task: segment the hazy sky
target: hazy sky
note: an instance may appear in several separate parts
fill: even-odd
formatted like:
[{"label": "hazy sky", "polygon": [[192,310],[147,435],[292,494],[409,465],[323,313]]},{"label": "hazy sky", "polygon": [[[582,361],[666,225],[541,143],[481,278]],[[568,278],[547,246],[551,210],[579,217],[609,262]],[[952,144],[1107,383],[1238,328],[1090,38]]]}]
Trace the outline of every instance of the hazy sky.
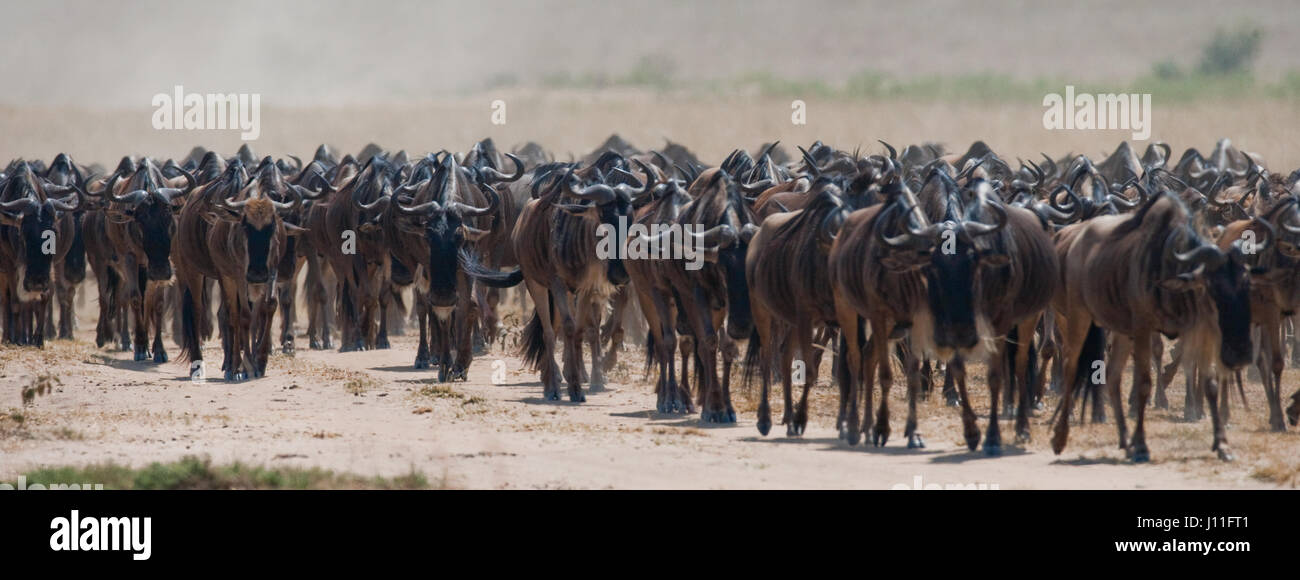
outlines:
[{"label": "hazy sky", "polygon": [[6,80],[0,103],[70,105],[90,107],[147,107],[151,96],[180,83],[193,92],[261,92],[265,105],[340,105],[421,100],[451,91],[480,89],[494,79],[512,78],[527,84],[553,72],[620,74],[648,54],[670,63],[681,78],[725,78],[762,69],[787,77],[835,80],[868,68],[901,75],[985,72],[1092,80],[1133,78],[1164,58],[1194,64],[1197,51],[1216,26],[1252,22],[1266,31],[1258,68],[1261,75],[1274,77],[1300,67],[1300,8],[1284,0],[1239,3],[1210,0],[1007,2],[694,1],[678,0],[599,1],[557,0],[425,2],[261,1],[186,2],[4,1],[4,33],[0,35],[0,71]]}]

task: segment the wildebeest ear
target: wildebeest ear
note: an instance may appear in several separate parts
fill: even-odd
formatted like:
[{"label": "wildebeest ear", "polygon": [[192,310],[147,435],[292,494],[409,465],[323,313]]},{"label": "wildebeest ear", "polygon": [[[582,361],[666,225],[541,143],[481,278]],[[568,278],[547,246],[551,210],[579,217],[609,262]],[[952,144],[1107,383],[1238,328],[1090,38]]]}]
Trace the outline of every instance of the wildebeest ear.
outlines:
[{"label": "wildebeest ear", "polygon": [[1296,245],[1286,241],[1280,241],[1277,246],[1280,253],[1289,258],[1294,259],[1300,259],[1300,249]]},{"label": "wildebeest ear", "polygon": [[918,252],[914,254],[910,254],[906,252],[890,252],[881,258],[881,264],[885,266],[890,271],[898,273],[910,271],[918,269],[928,264],[930,260],[930,254],[927,252]]},{"label": "wildebeest ear", "polygon": [[304,228],[290,223],[284,223],[285,231],[286,236],[295,236],[299,235],[304,234],[310,231],[308,228]]},{"label": "wildebeest ear", "polygon": [[1191,290],[1195,288],[1197,284],[1197,277],[1189,273],[1185,273],[1174,277],[1160,281],[1160,285],[1163,289],[1175,292],[1182,292]]},{"label": "wildebeest ear", "polygon": [[461,228],[462,234],[465,240],[472,241],[478,241],[483,237],[489,233],[489,230],[483,230],[466,225],[462,225]]},{"label": "wildebeest ear", "polygon": [[593,205],[569,204],[554,204],[559,208],[573,215],[583,215],[589,210],[590,210],[599,206]]},{"label": "wildebeest ear", "polygon": [[980,253],[980,264],[985,266],[994,267],[1000,267],[1008,265],[1010,261],[1010,257],[1007,254],[999,253],[989,250],[985,250]]}]

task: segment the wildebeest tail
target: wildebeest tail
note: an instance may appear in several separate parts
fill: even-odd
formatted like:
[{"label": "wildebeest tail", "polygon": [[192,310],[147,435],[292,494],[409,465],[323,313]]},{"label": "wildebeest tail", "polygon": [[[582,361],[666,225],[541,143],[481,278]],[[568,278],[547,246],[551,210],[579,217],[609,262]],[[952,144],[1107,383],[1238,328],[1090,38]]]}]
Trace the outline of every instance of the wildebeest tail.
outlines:
[{"label": "wildebeest tail", "polygon": [[472,252],[460,251],[459,256],[460,266],[468,275],[490,287],[501,288],[509,288],[517,285],[524,279],[521,269],[517,267],[510,271],[504,272],[491,269],[482,264],[478,256]]},{"label": "wildebeest tail", "polygon": [[744,361],[744,366],[741,380],[743,386],[748,387],[752,381],[757,372],[760,372],[762,352],[762,347],[760,333],[756,331],[750,333],[747,346]]},{"label": "wildebeest tail", "polygon": [[1106,345],[1106,335],[1104,330],[1094,324],[1091,324],[1081,349],[1074,379],[1076,388],[1082,387],[1084,401],[1089,397],[1101,397],[1101,381],[1091,381],[1090,377],[1093,373],[1096,361],[1104,361],[1104,353]]},{"label": "wildebeest tail", "polygon": [[[534,313],[531,319],[524,329],[521,341],[522,347],[521,355],[524,360],[525,366],[533,370],[541,370],[545,361],[546,353],[544,333],[541,320],[541,308],[539,304],[534,309]],[[554,298],[548,295],[547,316],[553,316]]]},{"label": "wildebeest tail", "polygon": [[198,326],[198,311],[197,300],[189,287],[185,286],[182,290],[178,306],[181,320],[180,359],[187,362],[201,358],[200,330]]}]

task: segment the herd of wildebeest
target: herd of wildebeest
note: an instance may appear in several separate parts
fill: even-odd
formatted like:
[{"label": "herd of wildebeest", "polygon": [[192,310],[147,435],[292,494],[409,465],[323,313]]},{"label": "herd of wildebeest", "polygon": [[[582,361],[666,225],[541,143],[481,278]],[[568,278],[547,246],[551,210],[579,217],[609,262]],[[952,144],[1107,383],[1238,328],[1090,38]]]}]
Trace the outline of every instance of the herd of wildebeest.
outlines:
[{"label": "herd of wildebeest", "polygon": [[[4,342],[41,347],[49,337],[72,338],[75,295],[89,268],[99,290],[96,344],[132,351],[136,361],[167,362],[164,321],[192,370],[201,369],[202,343],[219,335],[227,382],[263,376],[274,339],[285,353],[294,351],[297,286],[303,279],[309,348],[351,351],[385,348],[408,318],[420,329],[414,367],[437,370],[438,380],[465,380],[474,353],[505,336],[498,314],[502,289],[522,284],[535,307],[517,342],[526,363],[539,371],[546,399],[584,402],[584,385],[598,390],[624,342],[624,320],[643,322],[647,374],[657,369],[657,411],[699,413],[706,423],[735,422],[730,390],[734,364],[762,384],[756,426],[766,436],[772,427],[769,394],[773,380],[782,381],[787,434],[802,435],[823,351],[832,350],[840,438],[855,445],[865,433],[879,447],[890,438],[889,396],[896,364],[907,380],[907,446],[920,447],[916,406],[943,374],[943,397],[961,410],[965,441],[973,451],[982,439],[966,386],[965,361],[984,362],[990,399],[984,452],[1001,453],[998,413],[1013,414],[1016,439],[1030,438],[1029,416],[1056,393],[1052,449],[1059,454],[1066,445],[1073,409],[1104,421],[1108,402],[1121,445],[1135,462],[1149,459],[1143,422],[1148,404],[1168,408],[1166,389],[1180,368],[1187,383],[1184,416],[1199,420],[1208,405],[1215,452],[1230,460],[1225,428],[1234,381],[1243,404],[1242,370],[1253,362],[1265,392],[1272,430],[1300,420],[1300,391],[1283,407],[1281,379],[1288,342],[1294,364],[1300,357],[1293,320],[1300,298],[1300,172],[1272,172],[1261,157],[1220,140],[1208,154],[1191,147],[1176,160],[1167,144],[1153,143],[1140,155],[1126,142],[1099,162],[1077,154],[1009,162],[979,141],[960,154],[929,143],[867,155],[814,143],[793,157],[776,143],[734,152],[718,165],[703,163],[681,144],[643,153],[615,136],[582,160],[559,162],[533,142],[506,154],[486,139],[463,153],[444,151],[416,159],[372,146],[341,158],[323,144],[307,164],[296,157],[257,159],[246,145],[230,158],[198,147],[179,161],[124,157],[115,169],[79,165],[62,153],[51,162],[15,160],[0,175],[0,297]],[[619,244],[702,251],[702,268],[665,251],[641,260],[597,250],[601,228],[621,225]],[[1135,375],[1126,416],[1119,386],[1131,356]],[[792,391],[804,373],[799,401]]]}]

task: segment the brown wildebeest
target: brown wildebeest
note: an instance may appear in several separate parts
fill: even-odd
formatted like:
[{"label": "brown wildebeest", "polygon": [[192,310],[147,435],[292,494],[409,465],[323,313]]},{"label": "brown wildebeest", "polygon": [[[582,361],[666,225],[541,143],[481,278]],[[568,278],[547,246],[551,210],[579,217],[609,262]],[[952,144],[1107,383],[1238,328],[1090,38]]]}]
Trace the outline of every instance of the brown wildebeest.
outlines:
[{"label": "brown wildebeest", "polygon": [[[524,169],[519,162],[514,176],[503,175],[490,168],[472,169],[461,166],[452,154],[446,153],[440,158],[431,156],[421,161],[411,174],[410,181],[399,189],[390,210],[384,213],[383,225],[395,258],[416,266],[416,307],[420,324],[420,344],[416,355],[415,368],[439,367],[439,380],[465,380],[472,357],[472,335],[479,313],[475,306],[474,282],[499,287],[512,287],[522,280],[520,272],[502,273],[489,270],[480,263],[475,243],[488,234],[500,204],[500,194],[491,186],[494,182],[520,178]],[[380,198],[376,203],[388,205],[388,198]],[[438,168],[431,175],[426,172],[431,167]]]},{"label": "brown wildebeest", "polygon": [[[49,304],[52,292],[52,265],[60,263],[71,247],[74,236],[74,222],[64,218],[83,204],[85,198],[76,185],[64,186],[47,182],[26,162],[20,160],[7,170],[0,184],[0,245],[0,317],[3,323],[3,342],[43,347],[47,331]],[[55,197],[71,191],[65,198]]]},{"label": "brown wildebeest", "polygon": [[[1214,449],[1223,460],[1232,459],[1217,403],[1219,369],[1236,369],[1249,361],[1251,355],[1250,318],[1250,276],[1238,249],[1226,252],[1203,240],[1189,227],[1192,217],[1182,202],[1160,189],[1133,215],[1105,216],[1063,228],[1057,235],[1057,250],[1062,262],[1061,289],[1053,300],[1063,339],[1065,391],[1052,440],[1053,451],[1059,454],[1067,443],[1075,373],[1086,337],[1094,326],[1111,331],[1111,350],[1106,362],[1105,383],[1116,421],[1120,444],[1135,462],[1148,461],[1150,456],[1145,439],[1145,410],[1151,389],[1153,333],[1179,338],[1189,358],[1196,366],[1210,406],[1214,430]],[[1139,392],[1136,426],[1129,441],[1119,391],[1121,376],[1131,352],[1136,365],[1134,388]]]},{"label": "brown wildebeest", "polygon": [[[628,282],[628,276],[619,254],[598,253],[598,230],[617,231],[620,220],[626,220],[631,211],[632,196],[644,193],[654,183],[607,185],[602,178],[601,167],[612,169],[623,163],[620,156],[611,153],[602,156],[595,164],[581,169],[571,165],[558,165],[546,168],[548,175],[533,178],[535,185],[551,184],[545,194],[526,203],[512,235],[512,239],[528,291],[534,302],[536,312],[523,333],[524,359],[541,372],[545,398],[559,400],[559,369],[554,360],[557,325],[564,336],[564,378],[568,384],[568,394],[571,402],[586,401],[581,386],[583,337],[587,340],[592,355],[591,389],[602,389],[604,384],[599,331],[602,311],[619,286]],[[561,201],[566,195],[588,203],[573,204]],[[653,174],[646,170],[647,178],[653,180]],[[620,239],[613,242],[620,245],[625,241]]]},{"label": "brown wildebeest", "polygon": [[[151,358],[156,363],[168,362],[162,340],[165,290],[173,283],[173,270],[170,257],[173,237],[176,231],[175,212],[196,185],[193,176],[183,170],[177,178],[167,179],[151,159],[145,158],[138,163],[130,176],[120,181],[115,175],[105,193],[110,204],[107,210],[107,236],[118,256],[114,264],[118,275],[124,282],[125,293],[123,299],[129,303],[134,320],[134,357],[138,362]],[[150,328],[155,332],[151,350],[148,341]]]},{"label": "brown wildebeest", "polygon": [[[182,209],[179,221],[179,234],[175,239],[178,278],[181,284],[182,352],[192,362],[202,361],[198,319],[199,309],[203,308],[202,293],[206,278],[217,279],[223,300],[218,316],[222,329],[224,379],[228,381],[239,381],[263,376],[271,347],[272,318],[276,309],[275,290],[278,263],[285,249],[287,236],[297,235],[303,231],[299,226],[284,223],[281,213],[292,213],[300,208],[303,198],[316,195],[300,186],[286,182],[275,164],[264,164],[260,173],[245,176],[242,163],[230,163],[222,177],[205,185]],[[276,201],[272,195],[292,201]]]},{"label": "brown wildebeest", "polygon": [[[837,317],[848,359],[849,379],[847,417],[840,436],[853,445],[863,431],[871,430],[873,445],[884,446],[889,436],[888,392],[893,380],[888,357],[890,341],[909,335],[914,348],[907,350],[904,364],[908,379],[909,411],[906,432],[910,447],[924,446],[916,432],[916,398],[920,383],[917,349],[949,359],[956,350],[969,351],[988,333],[986,319],[978,318],[972,295],[979,270],[1006,264],[1010,257],[976,246],[973,239],[995,233],[1008,223],[1008,210],[995,202],[981,201],[976,208],[982,213],[993,213],[997,219],[987,224],[961,214],[961,204],[948,204],[945,222],[931,224],[918,205],[916,198],[893,170],[881,188],[888,201],[850,213],[835,239],[828,260]],[[878,370],[883,395],[878,418],[872,421],[872,376]],[[870,350],[863,361],[860,317],[871,323]],[[858,430],[857,393],[862,381],[866,412],[862,430]],[[995,421],[990,426],[990,439],[997,444]],[[927,182],[943,170],[936,167]],[[968,442],[972,424],[967,423]]]}]

